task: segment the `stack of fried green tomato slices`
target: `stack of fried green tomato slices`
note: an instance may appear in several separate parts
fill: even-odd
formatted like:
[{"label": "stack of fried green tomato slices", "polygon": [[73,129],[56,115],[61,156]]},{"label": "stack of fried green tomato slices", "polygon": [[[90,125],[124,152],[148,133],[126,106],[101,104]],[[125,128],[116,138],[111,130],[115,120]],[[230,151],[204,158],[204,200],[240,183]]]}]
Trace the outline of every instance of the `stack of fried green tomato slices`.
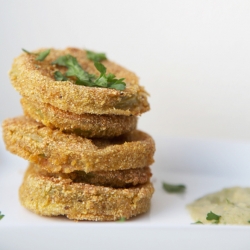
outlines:
[{"label": "stack of fried green tomato slices", "polygon": [[154,188],[150,182],[151,172],[149,167],[153,162],[155,147],[153,139],[147,134],[136,129],[137,121],[137,116],[149,110],[145,89],[139,85],[137,75],[108,60],[105,54],[72,48],[68,48],[64,50],[44,49],[33,52],[26,51],[16,58],[10,71],[10,79],[14,87],[22,96],[21,102],[25,116],[8,119],[3,122],[3,135],[7,150],[29,161],[29,165],[19,192],[21,204],[28,209],[40,215],[49,216],[66,215],[69,219],[78,220],[109,221],[129,218],[148,211]]}]

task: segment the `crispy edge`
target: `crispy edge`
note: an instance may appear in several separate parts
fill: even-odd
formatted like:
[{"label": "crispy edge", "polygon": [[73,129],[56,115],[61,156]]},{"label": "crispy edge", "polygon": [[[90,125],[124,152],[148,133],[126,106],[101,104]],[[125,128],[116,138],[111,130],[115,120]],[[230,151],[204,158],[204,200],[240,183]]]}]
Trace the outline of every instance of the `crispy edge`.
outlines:
[{"label": "crispy edge", "polygon": [[32,162],[40,164],[47,172],[61,172],[68,173],[77,170],[88,172],[97,171],[110,171],[137,168],[141,168],[145,166],[149,166],[154,162],[153,157],[155,150],[155,146],[153,138],[146,133],[136,130],[131,132],[118,138],[110,139],[88,139],[72,134],[65,134],[59,130],[53,130],[27,117],[18,117],[16,118],[8,119],[3,122],[3,136],[7,150],[24,158]]},{"label": "crispy edge", "polygon": [[36,173],[31,166],[30,166],[26,172],[23,182],[19,190],[19,196],[21,204],[28,209],[37,214],[47,216],[52,216],[65,215],[68,219],[79,220],[106,221],[112,221],[117,220],[123,217],[127,219],[145,212],[149,210],[150,206],[150,200],[154,191],[153,185],[149,183],[137,187],[127,188],[121,188],[117,189],[108,187],[97,186],[81,183],[72,183],[71,181],[53,177],[47,177]]},{"label": "crispy edge", "polygon": [[137,121],[137,117],[133,116],[113,115],[105,115],[83,114],[80,115],[58,109],[49,104],[40,103],[36,102],[32,102],[25,98],[21,98],[21,102],[25,115],[31,117],[37,121],[42,123],[46,126],[53,128],[58,128],[63,131],[69,133],[74,133],[81,136],[89,138],[110,138],[124,134],[136,129]]},{"label": "crispy edge", "polygon": [[43,169],[42,165],[30,163],[34,169],[35,172],[41,175],[49,177],[61,178],[66,180],[67,179],[75,183],[84,183],[88,184],[108,187],[119,188],[126,188],[143,184],[147,183],[152,175],[149,167],[113,171],[98,171],[86,173],[83,171],[75,171],[67,174],[63,173],[50,173],[41,169]]},{"label": "crispy edge", "polygon": [[78,114],[88,113],[97,114],[133,115],[139,115],[150,109],[147,99],[147,93],[142,86],[139,85],[137,76],[133,73],[114,63],[107,60],[103,61],[103,63],[107,69],[107,73],[111,73],[115,74],[117,78],[125,78],[126,88],[123,92],[114,89],[80,86],[68,81],[55,81],[53,75],[58,68],[56,65],[50,65],[54,60],[60,56],[68,54],[75,56],[83,68],[92,74],[100,75],[95,68],[93,62],[87,59],[86,55],[86,51],[74,48],[68,48],[64,50],[58,50],[52,49],[48,57],[42,62],[36,61],[34,56],[24,53],[15,59],[9,74],[12,83],[15,89],[23,96],[33,101],[37,101],[50,104],[62,110]]}]

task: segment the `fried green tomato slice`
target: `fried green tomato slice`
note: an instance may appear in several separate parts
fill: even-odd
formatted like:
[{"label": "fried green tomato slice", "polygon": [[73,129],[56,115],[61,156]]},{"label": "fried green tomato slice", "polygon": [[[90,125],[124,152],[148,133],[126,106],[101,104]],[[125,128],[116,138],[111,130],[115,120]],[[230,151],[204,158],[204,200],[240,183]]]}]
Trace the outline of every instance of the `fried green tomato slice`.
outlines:
[{"label": "fried green tomato slice", "polygon": [[44,170],[41,170],[45,168],[38,164],[29,163],[34,167],[34,171],[41,173],[45,176],[49,177],[53,177],[63,179],[67,179],[74,183],[83,183],[101,186],[117,188],[126,188],[147,183],[152,175],[149,167],[140,168],[134,169],[119,170],[113,171],[96,171],[87,173],[83,171],[76,171],[69,173],[50,173]]},{"label": "fried green tomato slice", "polygon": [[8,119],[3,122],[3,137],[7,150],[24,158],[31,162],[41,164],[47,172],[58,172],[69,173],[78,170],[87,172],[100,171],[108,171],[141,168],[146,166],[150,166],[153,162],[153,157],[155,150],[155,144],[153,139],[146,133],[136,130],[121,136],[110,139],[89,139],[73,134],[66,134],[57,129],[52,129],[43,125],[28,117],[23,116],[11,119]]},{"label": "fried green tomato slice", "polygon": [[52,128],[58,128],[63,131],[69,133],[74,133],[81,136],[91,138],[109,138],[121,135],[136,129],[137,121],[137,116],[110,115],[105,115],[83,114],[79,115],[67,111],[63,111],[48,104],[41,103],[37,102],[33,102],[22,97],[21,102],[25,115],[30,117],[43,124]]},{"label": "fried green tomato slice", "polygon": [[150,201],[154,191],[153,185],[149,182],[145,184],[134,187],[126,188],[116,188],[92,185],[79,182],[75,183],[71,179],[67,179],[59,177],[53,177],[38,171],[34,167],[32,163],[27,170],[22,184],[19,190],[19,197],[22,205],[26,208],[37,214],[47,216],[56,216],[63,215],[70,219],[77,220],[106,221],[114,221],[123,218],[128,219],[132,217],[148,211],[150,206]]},{"label": "fried green tomato slice", "polygon": [[[68,48],[64,50],[59,50],[51,49],[49,54],[44,61],[37,61],[33,54],[23,53],[15,59],[9,74],[12,83],[15,89],[23,96],[34,102],[38,101],[49,104],[62,110],[78,114],[88,113],[95,114],[134,115],[138,115],[149,110],[149,105],[147,99],[147,93],[139,83],[138,77],[133,73],[122,67],[108,60],[101,61],[107,70],[107,74],[111,73],[115,75],[117,79],[125,78],[126,88],[122,91],[108,88],[92,87],[84,86],[75,84],[74,80],[56,81],[53,74],[57,71],[65,72],[67,68],[51,64],[59,57],[66,55],[71,55],[76,58],[83,69],[89,73],[98,76],[101,74],[95,69],[94,62],[87,59],[86,51],[75,48]],[[34,52],[38,53],[46,49],[42,49]]]}]

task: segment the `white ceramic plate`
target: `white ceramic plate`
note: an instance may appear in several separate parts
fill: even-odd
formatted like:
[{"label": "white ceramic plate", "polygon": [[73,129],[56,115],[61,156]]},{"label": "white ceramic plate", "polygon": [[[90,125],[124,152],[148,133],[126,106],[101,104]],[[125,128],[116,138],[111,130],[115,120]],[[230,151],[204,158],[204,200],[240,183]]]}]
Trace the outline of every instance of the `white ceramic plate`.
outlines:
[{"label": "white ceramic plate", "polygon": [[[62,250],[81,249],[114,249],[118,250],[125,249],[194,249],[250,249],[250,227],[246,226],[194,225],[185,207],[190,202],[206,194],[231,186],[250,186],[249,178],[250,174],[250,144],[210,140],[155,137],[157,148],[155,159],[155,163],[152,167],[153,175],[152,180],[155,187],[155,193],[152,200],[151,210],[146,214],[125,222],[73,222],[62,217],[54,218],[42,217],[34,214],[21,207],[18,200],[18,189],[21,183],[23,175],[28,163],[22,159],[5,151],[3,142],[0,143],[0,210],[5,216],[0,222],[0,249],[7,250],[28,249],[58,249]],[[162,188],[162,181],[175,184],[185,184],[187,188],[186,193],[182,195],[167,194]]]}]

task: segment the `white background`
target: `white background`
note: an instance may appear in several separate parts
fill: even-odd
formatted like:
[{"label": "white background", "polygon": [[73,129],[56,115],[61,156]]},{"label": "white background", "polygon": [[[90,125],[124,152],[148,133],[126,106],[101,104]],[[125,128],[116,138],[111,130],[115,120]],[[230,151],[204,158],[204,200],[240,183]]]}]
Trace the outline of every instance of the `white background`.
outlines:
[{"label": "white background", "polygon": [[[0,0],[0,123],[6,118],[20,115],[22,111],[19,102],[20,97],[10,84],[7,73],[11,66],[12,60],[21,53],[21,48],[32,50],[42,47],[64,48],[68,46],[74,46],[106,53],[110,59],[137,73],[150,95],[151,111],[142,115],[138,127],[154,135],[163,135],[181,139],[165,140],[163,136],[157,137],[156,164],[153,171],[156,189],[151,212],[119,228],[116,224],[102,225],[97,224],[73,223],[69,226],[55,225],[54,220],[49,223],[45,219],[30,213],[19,205],[17,191],[27,162],[4,151],[3,141],[0,143],[1,155],[0,167],[2,171],[0,209],[6,215],[0,224],[0,238],[1,246],[15,245],[21,249],[44,249],[48,246],[55,246],[61,245],[59,249],[69,249],[79,244],[87,249],[116,249],[132,249],[136,242],[143,250],[166,246],[176,250],[181,243],[187,249],[234,249],[246,249],[249,244],[249,230],[232,227],[200,228],[193,228],[189,223],[187,212],[181,204],[187,203],[179,197],[162,198],[161,180],[185,183],[189,189],[186,198],[191,200],[220,188],[237,184],[248,185],[249,167],[249,148],[250,136],[250,16],[250,0],[102,0],[38,0]],[[158,222],[165,226],[159,229],[149,226]],[[178,174],[174,180],[172,171],[176,169]],[[214,139],[227,140],[220,143],[214,143]],[[166,228],[167,223],[173,222],[173,227]],[[42,219],[46,227],[38,226]],[[179,216],[172,216],[171,211],[175,212]],[[185,222],[185,228],[178,225]],[[138,230],[133,230],[133,225],[137,226]],[[162,175],[161,169],[167,170]],[[205,138],[200,140],[193,137]],[[186,222],[182,220],[185,215]],[[181,220],[179,224],[175,220]]]},{"label": "white background", "polygon": [[142,83],[150,94],[151,111],[141,116],[138,127],[152,134],[183,137],[203,137],[239,140],[250,140],[250,118],[249,114],[250,100],[249,96],[250,84],[250,1],[246,0],[156,0],[152,1],[134,0],[86,0],[56,1],[48,0],[38,1],[24,0],[20,1],[8,0],[0,0],[0,121],[8,117],[12,117],[23,113],[19,104],[19,96],[10,84],[7,73],[11,66],[12,60],[21,53],[21,47],[30,50],[46,47],[64,48],[68,46],[74,46],[107,53],[109,59],[114,61],[137,73]]}]

